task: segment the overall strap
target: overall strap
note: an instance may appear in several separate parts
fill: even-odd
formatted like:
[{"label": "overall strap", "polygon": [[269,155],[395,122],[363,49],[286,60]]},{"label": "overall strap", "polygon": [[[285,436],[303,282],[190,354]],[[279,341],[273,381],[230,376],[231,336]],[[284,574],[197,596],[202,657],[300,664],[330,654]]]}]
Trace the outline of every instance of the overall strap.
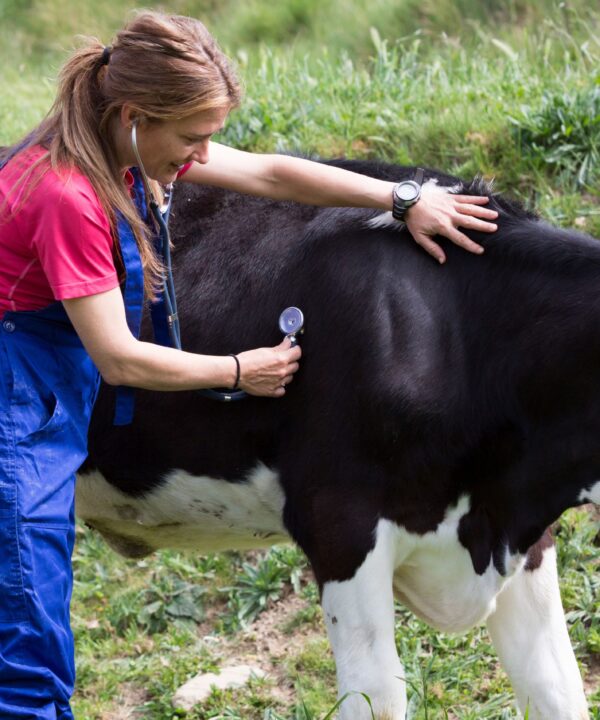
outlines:
[{"label": "overall strap", "polygon": [[[124,300],[128,325],[134,337],[138,338],[140,333],[143,308],[144,290],[143,268],[133,230],[124,217],[118,215],[118,232],[122,258],[124,263],[126,275],[124,291]],[[161,215],[162,222],[153,219],[150,212],[141,175],[137,168],[132,168],[134,201],[140,215],[153,235],[155,248],[158,257],[162,260],[164,256],[163,244],[169,240],[165,236],[172,198],[171,193],[167,196],[165,206],[157,210]],[[163,292],[150,304],[150,310],[155,342],[165,346],[172,346],[168,323],[168,315]],[[130,424],[133,420],[135,397],[133,388],[121,386],[116,389],[115,414],[113,424],[121,426]]]},{"label": "overall strap", "polygon": [[[174,347],[173,342],[169,328],[169,315],[165,298],[165,289],[163,281],[163,286],[157,296],[150,304],[150,311],[155,342],[160,345],[168,347]],[[171,207],[173,194],[169,191],[165,199],[165,204],[160,208],[156,208],[156,212],[160,213],[162,217],[162,223],[157,218],[158,231],[154,236],[154,248],[157,256],[164,265],[168,261],[165,257],[165,250],[169,251],[168,246],[169,240],[166,229],[169,218]]]},{"label": "overall strap", "polygon": [[[130,330],[134,337],[139,338],[141,325],[144,295],[144,281],[142,264],[133,229],[124,217],[119,213],[117,217],[118,222],[117,227],[121,254],[126,274],[123,293],[127,322]],[[134,410],[134,389],[130,387],[120,386],[116,389],[115,410],[113,424],[117,426],[127,425],[132,422]],[[132,172],[134,178],[133,193],[135,205],[143,220],[148,223],[148,210],[142,180],[135,168]]]}]

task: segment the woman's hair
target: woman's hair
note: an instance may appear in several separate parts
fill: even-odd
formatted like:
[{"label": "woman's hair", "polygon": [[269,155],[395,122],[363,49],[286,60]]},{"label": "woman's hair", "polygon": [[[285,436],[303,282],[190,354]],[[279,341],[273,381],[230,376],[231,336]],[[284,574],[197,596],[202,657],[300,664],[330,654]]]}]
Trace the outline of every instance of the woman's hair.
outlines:
[{"label": "woman's hair", "polygon": [[[118,116],[124,103],[128,103],[134,115],[152,122],[179,119],[198,112],[216,109],[229,109],[239,104],[241,96],[240,86],[231,65],[203,24],[191,18],[142,10],[116,37],[108,50],[96,39],[88,37],[86,45],[73,53],[60,72],[56,99],[46,118],[24,140],[0,153],[0,159],[9,157],[18,149],[42,144],[48,151],[37,163],[41,164],[49,158],[54,169],[77,168],[90,180],[109,219],[117,248],[117,213],[122,214],[133,227],[144,267],[146,292],[151,297],[156,287],[160,267],[144,225],[131,200],[112,144],[111,121]],[[29,172],[23,181],[32,182]]]}]

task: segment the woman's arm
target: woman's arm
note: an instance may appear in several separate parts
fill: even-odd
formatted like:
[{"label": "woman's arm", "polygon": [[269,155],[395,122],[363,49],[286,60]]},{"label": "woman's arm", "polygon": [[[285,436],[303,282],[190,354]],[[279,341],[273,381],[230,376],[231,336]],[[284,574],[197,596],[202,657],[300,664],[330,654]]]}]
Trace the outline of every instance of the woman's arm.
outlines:
[{"label": "woman's arm", "polygon": [[284,155],[248,153],[211,141],[208,153],[209,161],[205,164],[194,162],[184,176],[185,181],[214,185],[253,195],[323,206],[349,206],[391,209],[391,194],[394,183],[380,180],[313,161]]},{"label": "woman's arm", "polygon": [[[201,355],[182,351],[136,340],[128,329],[121,291],[117,288],[105,293],[63,301],[67,313],[84,345],[106,382],[113,385],[124,385],[153,390],[184,390],[217,387],[232,388],[236,377],[236,363],[232,357]],[[275,348],[263,348],[237,354],[241,369],[239,387],[251,394],[278,397],[285,393],[284,386],[290,382],[297,369],[301,352],[299,347],[291,347],[288,339]]]},{"label": "woman's arm", "polygon": [[[206,164],[194,163],[184,175],[186,181],[217,186],[254,195],[324,206],[344,206],[392,209],[392,189],[395,183],[381,180],[308,160],[283,155],[247,153],[211,141],[208,153],[209,159]],[[446,259],[441,247],[430,238],[437,234],[447,237],[456,244],[472,252],[481,253],[484,249],[458,230],[459,227],[485,232],[495,232],[497,225],[486,221],[496,219],[498,213],[480,206],[489,202],[487,197],[454,195],[426,185],[423,189],[420,201],[407,211],[406,218],[407,226],[416,241],[441,262]]]}]

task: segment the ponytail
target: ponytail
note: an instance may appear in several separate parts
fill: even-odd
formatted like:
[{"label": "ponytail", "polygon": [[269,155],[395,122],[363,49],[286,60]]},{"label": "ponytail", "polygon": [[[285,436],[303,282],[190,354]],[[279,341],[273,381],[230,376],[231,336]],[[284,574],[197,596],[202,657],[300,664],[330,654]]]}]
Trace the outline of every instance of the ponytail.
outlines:
[{"label": "ponytail", "polygon": [[[146,227],[130,198],[117,158],[111,134],[111,123],[126,101],[140,115],[157,122],[181,118],[194,113],[217,108],[230,108],[239,104],[241,93],[239,84],[228,61],[202,23],[190,18],[143,11],[117,35],[111,48],[107,48],[95,38],[87,38],[84,46],[74,52],[60,70],[56,99],[46,118],[21,142],[0,152],[0,162],[21,150],[36,145],[42,145],[47,151],[19,180],[19,184],[27,182],[29,191],[36,185],[36,167],[45,166],[48,160],[53,169],[78,169],[90,180],[107,215],[118,253],[117,217],[120,213],[132,227],[141,256],[147,297],[154,297],[162,269]],[[153,183],[155,193],[160,187]]]}]

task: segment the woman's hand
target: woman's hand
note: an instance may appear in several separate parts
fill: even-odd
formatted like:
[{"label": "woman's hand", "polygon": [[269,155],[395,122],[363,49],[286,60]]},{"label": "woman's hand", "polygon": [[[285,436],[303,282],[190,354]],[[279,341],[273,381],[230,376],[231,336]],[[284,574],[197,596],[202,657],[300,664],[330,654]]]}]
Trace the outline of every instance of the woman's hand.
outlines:
[{"label": "woman's hand", "polygon": [[441,263],[445,262],[446,258],[442,249],[431,237],[437,235],[446,237],[459,246],[473,253],[482,254],[483,248],[474,242],[457,228],[461,227],[482,232],[495,232],[497,225],[488,221],[497,218],[498,212],[482,207],[490,198],[478,196],[455,195],[431,186],[423,186],[420,200],[408,210],[405,217],[407,226],[414,240]]},{"label": "woman's hand", "polygon": [[285,393],[285,387],[292,381],[294,373],[298,370],[301,351],[299,346],[292,346],[289,339],[285,338],[281,344],[272,348],[264,348],[243,352],[237,355],[240,365],[240,376],[239,387],[252,395],[275,397],[282,397]]}]

